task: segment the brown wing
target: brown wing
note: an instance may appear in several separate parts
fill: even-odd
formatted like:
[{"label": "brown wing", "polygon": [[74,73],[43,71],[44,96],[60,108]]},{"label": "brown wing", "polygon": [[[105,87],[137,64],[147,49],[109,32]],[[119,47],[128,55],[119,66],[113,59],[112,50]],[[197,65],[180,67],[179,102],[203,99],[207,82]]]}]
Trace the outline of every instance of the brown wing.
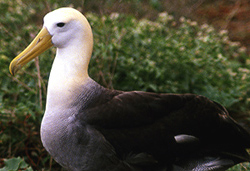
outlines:
[{"label": "brown wing", "polygon": [[[195,154],[197,149],[197,144],[199,144],[199,153],[201,149],[216,155],[223,151],[230,153],[233,146],[233,151],[238,151],[237,156],[245,159],[249,157],[245,152],[245,148],[250,146],[250,135],[234,121],[230,117],[224,107],[204,97],[190,94],[183,95],[173,94],[158,94],[142,92],[120,92],[108,91],[109,95],[100,96],[95,105],[85,110],[84,121],[91,125],[101,132],[115,149],[118,155],[122,158],[131,154],[147,154],[151,156],[158,162],[172,163],[178,158],[188,155],[190,152]],[[187,142],[184,137],[184,141],[177,142],[176,136],[188,135]],[[194,137],[193,141],[189,141],[190,137]]]}]

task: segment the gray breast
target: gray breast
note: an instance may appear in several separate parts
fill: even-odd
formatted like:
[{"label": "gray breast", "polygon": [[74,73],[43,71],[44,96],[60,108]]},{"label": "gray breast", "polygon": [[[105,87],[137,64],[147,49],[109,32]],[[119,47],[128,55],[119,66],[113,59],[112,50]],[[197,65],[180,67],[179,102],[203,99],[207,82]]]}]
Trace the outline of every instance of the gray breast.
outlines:
[{"label": "gray breast", "polygon": [[[103,88],[92,80],[91,80],[86,84],[84,86],[74,90],[75,95],[73,100],[69,99],[72,103],[66,106],[55,105],[58,107],[47,109],[42,122],[41,129],[41,137],[43,145],[50,154],[58,163],[64,167],[69,170],[87,170],[95,168],[95,166],[102,167],[103,164],[111,166],[120,161],[116,157],[113,147],[108,143],[101,133],[91,126],[84,122],[84,121],[80,115],[84,115],[85,110],[95,101],[95,98],[102,94]],[[103,162],[98,164],[98,160],[99,161]],[[62,100],[67,100],[62,97]],[[102,160],[98,159],[102,158]]]}]

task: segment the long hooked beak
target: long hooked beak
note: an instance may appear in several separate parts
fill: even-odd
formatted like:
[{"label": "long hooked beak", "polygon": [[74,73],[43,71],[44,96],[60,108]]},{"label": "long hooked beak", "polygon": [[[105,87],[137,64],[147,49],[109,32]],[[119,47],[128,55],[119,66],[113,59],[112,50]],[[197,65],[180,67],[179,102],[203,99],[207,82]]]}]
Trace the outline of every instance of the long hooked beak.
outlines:
[{"label": "long hooked beak", "polygon": [[48,49],[53,46],[52,41],[51,42],[52,37],[49,33],[47,29],[44,26],[42,29],[30,44],[29,46],[16,57],[12,60],[9,66],[9,70],[12,75],[13,75],[26,64],[33,59]]}]

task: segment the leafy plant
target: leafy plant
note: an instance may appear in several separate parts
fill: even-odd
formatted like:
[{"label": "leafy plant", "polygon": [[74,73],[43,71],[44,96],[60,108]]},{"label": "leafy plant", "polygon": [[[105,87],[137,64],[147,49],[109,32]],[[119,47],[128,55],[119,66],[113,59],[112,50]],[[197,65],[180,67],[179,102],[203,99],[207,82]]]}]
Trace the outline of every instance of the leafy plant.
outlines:
[{"label": "leafy plant", "polygon": [[230,171],[248,171],[250,168],[250,164],[248,163],[241,163],[243,164],[239,164],[227,170]]},{"label": "leafy plant", "polygon": [[[139,21],[132,17],[118,14],[112,14],[109,16],[104,16],[100,19],[96,16],[92,14],[87,15],[93,27],[95,40],[95,47],[90,67],[90,74],[105,86],[125,90],[137,90],[172,93],[194,93],[204,95],[234,110],[233,105],[241,103],[241,107],[245,109],[248,105],[248,93],[249,78],[246,74],[250,71],[247,65],[247,56],[244,52],[244,49],[240,47],[238,43],[230,42],[226,32],[217,33],[212,27],[205,24],[200,26],[194,21],[183,18],[181,18],[179,25],[172,16],[162,12],[155,22],[144,19]],[[239,63],[240,59],[244,63]]]},{"label": "leafy plant", "polygon": [[24,160],[19,157],[15,158],[7,159],[3,162],[5,163],[5,168],[4,166],[1,170],[0,168],[0,171],[17,171],[21,170],[32,171],[34,170],[30,167],[28,165]]}]

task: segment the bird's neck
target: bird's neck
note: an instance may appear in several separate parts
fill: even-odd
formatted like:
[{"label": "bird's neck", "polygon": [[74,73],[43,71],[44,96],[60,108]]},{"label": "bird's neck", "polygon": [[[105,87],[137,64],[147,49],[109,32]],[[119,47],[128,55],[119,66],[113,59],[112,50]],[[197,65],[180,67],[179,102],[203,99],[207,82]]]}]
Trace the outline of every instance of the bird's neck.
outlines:
[{"label": "bird's neck", "polygon": [[48,85],[47,100],[47,108],[51,106],[55,107],[56,106],[61,105],[59,106],[70,104],[70,100],[74,100],[74,96],[76,96],[79,89],[84,87],[90,79],[88,75],[88,66],[92,51],[92,46],[85,43],[79,42],[79,45],[77,42],[71,45],[73,46],[68,46],[65,48],[57,48],[57,52],[51,71]]}]

